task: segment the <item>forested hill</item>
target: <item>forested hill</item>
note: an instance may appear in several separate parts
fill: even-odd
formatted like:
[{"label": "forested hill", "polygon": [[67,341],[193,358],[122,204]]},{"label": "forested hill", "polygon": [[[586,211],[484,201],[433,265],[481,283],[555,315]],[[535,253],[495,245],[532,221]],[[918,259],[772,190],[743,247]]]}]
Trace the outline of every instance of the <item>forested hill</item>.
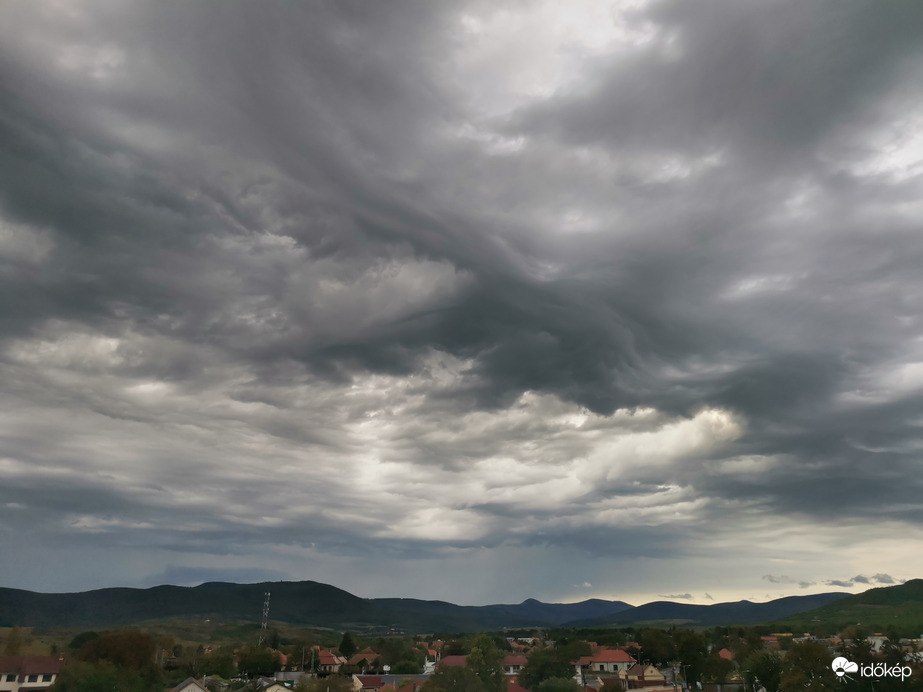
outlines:
[{"label": "forested hill", "polygon": [[743,624],[774,621],[846,598],[847,594],[835,593],[784,598],[766,603],[736,602],[704,606],[669,602],[657,602],[635,607],[623,602],[594,599],[572,604],[551,604],[529,599],[518,604],[501,604],[482,606],[460,606],[448,602],[411,599],[364,599],[333,586],[310,581],[243,584],[213,582],[194,587],[160,586],[147,589],[111,588],[79,593],[46,594],[0,587],[0,626],[20,625],[24,626],[103,627],[135,624],[163,618],[205,618],[228,621],[259,621],[265,592],[271,592],[271,619],[294,624],[359,630],[372,627],[392,627],[410,632],[483,631],[511,627],[596,626],[658,621],[692,625]]},{"label": "forested hill", "polygon": [[913,579],[899,585],[870,589],[860,594],[852,595],[828,604],[815,610],[786,618],[786,622],[799,629],[820,623],[828,626],[831,631],[836,631],[845,626],[861,624],[871,631],[885,631],[892,627],[913,628],[914,634],[918,634],[923,621],[923,579]]},{"label": "forested hill", "polygon": [[574,626],[590,626],[623,625],[639,623],[652,623],[699,626],[766,623],[780,620],[794,614],[803,613],[848,597],[842,593],[826,593],[812,595],[786,597],[763,603],[744,601],[699,605],[661,601],[650,603],[611,615],[569,623]]},{"label": "forested hill", "polygon": [[547,604],[531,599],[515,605],[461,606],[446,602],[411,599],[364,599],[327,584],[306,581],[245,584],[214,582],[194,587],[162,586],[147,589],[111,588],[79,593],[45,594],[0,587],[0,625],[91,627],[125,625],[169,617],[192,617],[222,620],[260,620],[265,592],[271,592],[271,619],[290,623],[323,627],[354,628],[385,626],[411,631],[476,631],[509,627],[552,626],[583,617],[609,614],[631,607],[628,603],[595,599],[573,604]]}]

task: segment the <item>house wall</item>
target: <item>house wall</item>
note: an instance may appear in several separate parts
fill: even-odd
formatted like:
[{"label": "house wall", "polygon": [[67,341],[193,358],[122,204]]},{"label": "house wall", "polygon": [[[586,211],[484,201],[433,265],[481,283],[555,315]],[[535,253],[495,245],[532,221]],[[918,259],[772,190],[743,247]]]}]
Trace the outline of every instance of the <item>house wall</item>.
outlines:
[{"label": "house wall", "polygon": [[19,677],[17,673],[10,673],[4,672],[0,674],[0,692],[16,692],[20,690],[44,690],[51,686],[56,679],[57,674],[36,674],[25,676],[24,682],[19,682]]}]

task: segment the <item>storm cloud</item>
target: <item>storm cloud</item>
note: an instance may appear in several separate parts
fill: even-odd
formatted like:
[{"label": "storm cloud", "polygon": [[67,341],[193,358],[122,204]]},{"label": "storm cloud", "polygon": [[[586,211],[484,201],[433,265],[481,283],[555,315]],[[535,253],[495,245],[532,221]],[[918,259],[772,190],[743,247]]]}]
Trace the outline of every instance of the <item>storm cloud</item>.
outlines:
[{"label": "storm cloud", "polygon": [[[423,3],[66,2],[12,0],[0,10],[0,543],[22,559],[3,564],[3,585],[61,590],[237,575],[332,581],[361,595],[425,596],[475,603],[533,596],[563,600],[594,594],[637,601],[659,592],[741,598],[774,583],[783,593],[897,583],[923,568],[909,546],[923,534],[920,425],[923,418],[923,84],[923,7],[918,3],[753,2],[657,0],[614,3]],[[75,569],[50,575],[43,565],[67,554]],[[715,559],[736,558],[715,577]]]}]

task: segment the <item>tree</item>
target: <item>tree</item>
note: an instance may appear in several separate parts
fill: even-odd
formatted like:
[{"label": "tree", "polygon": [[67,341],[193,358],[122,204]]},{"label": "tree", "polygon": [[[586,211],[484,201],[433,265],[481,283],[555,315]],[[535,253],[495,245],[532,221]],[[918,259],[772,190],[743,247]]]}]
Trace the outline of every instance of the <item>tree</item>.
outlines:
[{"label": "tree", "polygon": [[677,657],[681,661],[687,684],[694,686],[700,679],[706,654],[704,636],[691,630],[674,630],[673,639]]},{"label": "tree", "polygon": [[642,649],[643,655],[653,663],[657,665],[666,665],[676,658],[674,644],[669,634],[663,630],[659,629],[644,629],[640,635],[640,642]]},{"label": "tree", "polygon": [[114,690],[118,688],[120,682],[115,667],[110,664],[99,666],[83,663],[71,663],[61,670],[51,688],[51,692],[98,692],[102,690]]},{"label": "tree", "polygon": [[97,637],[86,642],[77,654],[78,659],[93,664],[108,661],[118,668],[139,671],[154,669],[154,662],[156,646],[152,636],[138,630],[123,630],[103,633]]},{"label": "tree", "polygon": [[342,656],[348,659],[352,657],[357,652],[357,647],[349,631],[346,631],[343,635],[339,647],[339,651]]},{"label": "tree", "polygon": [[49,688],[51,692],[98,692],[112,690],[123,692],[160,692],[163,688],[163,680],[149,671],[140,671],[120,668],[105,660],[96,665],[78,661],[69,664],[59,673],[54,684]]},{"label": "tree", "polygon": [[303,675],[299,680],[295,688],[295,692],[352,692],[351,678],[336,676],[331,676],[324,678],[309,678]]},{"label": "tree", "polygon": [[580,692],[580,688],[572,678],[563,678],[557,677],[555,678],[550,678],[542,682],[535,690],[535,692]]},{"label": "tree", "polygon": [[534,690],[544,681],[553,678],[567,678],[573,674],[574,668],[570,660],[564,660],[559,650],[545,648],[535,650],[527,657],[527,662],[519,672],[517,676],[518,683],[527,689]]},{"label": "tree", "polygon": [[99,633],[92,631],[87,631],[77,634],[68,645],[69,648],[75,651],[79,651],[87,642],[98,637]]},{"label": "tree", "polygon": [[454,639],[447,642],[444,647],[442,652],[443,656],[458,655],[467,655],[468,649],[462,640]]},{"label": "tree", "polygon": [[202,657],[201,668],[204,674],[209,675],[215,675],[225,678],[229,678],[233,676],[236,671],[233,650],[228,647],[220,647],[207,654]]},{"label": "tree", "polygon": [[762,687],[768,692],[778,692],[781,673],[781,658],[776,652],[764,649],[753,652],[743,663],[744,676],[747,689],[752,690]]},{"label": "tree", "polygon": [[600,692],[625,692],[625,688],[620,682],[615,680],[610,679],[605,681],[600,689]]},{"label": "tree", "polygon": [[21,627],[15,626],[10,629],[4,643],[4,654],[8,656],[16,656],[20,654],[25,644],[25,637]]},{"label": "tree", "polygon": [[702,669],[702,676],[705,681],[716,683],[723,683],[734,668],[733,662],[723,658],[718,654],[718,649],[712,649],[703,662]]},{"label": "tree", "polygon": [[422,671],[422,665],[412,660],[402,660],[394,664],[391,668],[391,673],[397,675],[409,675],[420,674]]},{"label": "tree", "polygon": [[247,675],[251,677],[258,676],[268,676],[279,670],[281,666],[281,660],[277,652],[269,648],[256,646],[250,646],[243,649],[239,652],[238,669],[240,673]]},{"label": "tree", "polygon": [[780,692],[816,692],[835,692],[837,683],[837,679],[831,668],[831,658],[824,644],[814,641],[806,641],[799,643],[793,644],[783,660],[779,687]]},{"label": "tree", "polygon": [[465,666],[442,665],[438,667],[423,686],[420,692],[486,692],[479,677],[471,670]]},{"label": "tree", "polygon": [[471,648],[466,660],[466,666],[476,674],[487,692],[502,692],[505,688],[505,681],[503,665],[503,654],[490,637],[482,635],[477,638]]}]

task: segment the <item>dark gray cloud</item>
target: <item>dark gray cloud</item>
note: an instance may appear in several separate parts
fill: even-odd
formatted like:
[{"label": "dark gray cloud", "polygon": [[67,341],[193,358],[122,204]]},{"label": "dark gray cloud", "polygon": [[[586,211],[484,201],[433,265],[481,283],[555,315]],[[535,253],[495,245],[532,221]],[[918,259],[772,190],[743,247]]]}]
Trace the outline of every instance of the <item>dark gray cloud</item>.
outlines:
[{"label": "dark gray cloud", "polygon": [[824,583],[832,586],[847,587],[852,587],[857,585],[870,586],[889,586],[904,583],[905,579],[897,579],[888,574],[879,573],[872,576],[858,575],[846,580],[826,580]]},{"label": "dark gray cloud", "polygon": [[[175,572],[134,557],[124,579],[192,579],[197,570],[263,569],[257,566],[186,562],[190,554],[282,560],[279,574],[310,576],[318,555],[349,559],[442,561],[483,550],[482,569],[506,550],[555,556],[572,549],[599,560],[686,560],[691,584],[655,582],[638,566],[636,589],[730,593],[709,582],[708,557],[746,551],[750,568],[728,577],[744,595],[762,577],[783,590],[896,583],[879,570],[904,570],[895,533],[916,536],[923,524],[918,468],[922,377],[919,211],[923,164],[920,4],[846,7],[830,2],[654,2],[609,7],[468,3],[462,5],[321,3],[302,7],[221,2],[178,6],[136,3],[5,3],[0,31],[0,364],[2,417],[0,537],[27,530],[36,546],[76,545],[147,548]],[[845,557],[883,540],[889,545],[852,580],[824,580],[859,569]],[[779,561],[808,559],[802,578],[772,577]],[[588,575],[599,590],[615,588],[617,576]],[[559,574],[562,591],[576,579]]]}]

